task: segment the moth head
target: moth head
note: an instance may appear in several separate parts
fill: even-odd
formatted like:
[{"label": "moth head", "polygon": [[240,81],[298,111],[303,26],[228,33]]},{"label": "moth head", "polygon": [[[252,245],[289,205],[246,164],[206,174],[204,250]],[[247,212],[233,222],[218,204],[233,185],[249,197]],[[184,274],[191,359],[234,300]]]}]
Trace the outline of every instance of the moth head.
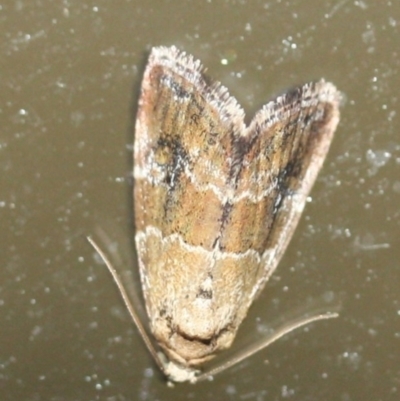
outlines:
[{"label": "moth head", "polygon": [[180,366],[196,367],[200,366],[214,358],[216,354],[225,349],[229,348],[234,339],[236,331],[225,327],[220,327],[216,328],[214,324],[207,328],[206,323],[195,325],[196,319],[193,321],[182,320],[173,325],[167,319],[158,321],[158,324],[152,327],[153,334],[158,344],[163,350],[170,361],[173,361]]}]

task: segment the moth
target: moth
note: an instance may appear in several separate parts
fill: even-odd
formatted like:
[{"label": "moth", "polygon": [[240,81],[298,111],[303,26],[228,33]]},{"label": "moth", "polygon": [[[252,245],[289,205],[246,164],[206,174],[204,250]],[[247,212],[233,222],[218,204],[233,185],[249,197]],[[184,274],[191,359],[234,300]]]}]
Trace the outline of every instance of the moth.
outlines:
[{"label": "moth", "polygon": [[297,320],[285,326],[256,346],[215,369],[202,371],[202,366],[221,351],[230,347],[250,306],[260,293],[277,266],[295,230],[310,191],[325,158],[339,120],[340,94],[333,84],[321,80],[298,87],[270,101],[257,112],[247,127],[244,122],[244,110],[220,83],[207,79],[200,61],[174,47],[153,47],[143,77],[135,130],[134,151],[134,206],[136,233],[135,239],[142,287],[151,335],[140,320],[121,279],[105,255],[93,241],[89,240],[105,261],[117,284],[131,315],[155,361],[171,382],[188,381],[192,383],[209,377],[256,352],[287,333],[312,321],[336,317],[336,313],[328,312]]}]

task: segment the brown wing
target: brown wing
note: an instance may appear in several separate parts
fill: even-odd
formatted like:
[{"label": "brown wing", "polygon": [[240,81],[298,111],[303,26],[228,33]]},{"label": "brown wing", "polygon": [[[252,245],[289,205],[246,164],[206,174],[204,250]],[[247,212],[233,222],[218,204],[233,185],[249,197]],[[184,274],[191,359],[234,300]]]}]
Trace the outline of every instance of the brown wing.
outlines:
[{"label": "brown wing", "polygon": [[322,82],[306,85],[269,103],[257,114],[248,128],[244,126],[242,109],[220,84],[206,80],[199,62],[173,48],[153,48],[144,76],[137,120],[135,142],[134,192],[135,204],[136,241],[143,288],[152,330],[158,342],[172,360],[183,366],[201,364],[221,349],[229,347],[252,301],[275,268],[293,233],[306,199],[327,151],[338,120],[339,94],[332,85]]},{"label": "brown wing", "polygon": [[140,100],[135,137],[135,178],[136,228],[140,231],[149,226],[159,227],[164,237],[173,234],[182,235],[185,242],[211,250],[220,227],[222,204],[227,195],[227,183],[231,168],[232,139],[231,134],[234,126],[240,126],[234,130],[240,130],[243,125],[243,112],[234,99],[228,97],[218,85],[209,85],[204,78],[200,64],[174,48],[154,48],[144,75]]},{"label": "brown wing", "polygon": [[316,83],[307,84],[288,93],[267,104],[255,117],[246,132],[236,141],[237,157],[236,193],[231,202],[231,212],[227,218],[221,243],[224,250],[231,252],[243,252],[248,249],[255,249],[261,256],[263,269],[257,273],[259,279],[255,284],[253,294],[259,292],[278,264],[293,234],[305,204],[307,195],[310,191],[325,158],[339,119],[339,111],[340,95],[334,86],[322,80]]}]

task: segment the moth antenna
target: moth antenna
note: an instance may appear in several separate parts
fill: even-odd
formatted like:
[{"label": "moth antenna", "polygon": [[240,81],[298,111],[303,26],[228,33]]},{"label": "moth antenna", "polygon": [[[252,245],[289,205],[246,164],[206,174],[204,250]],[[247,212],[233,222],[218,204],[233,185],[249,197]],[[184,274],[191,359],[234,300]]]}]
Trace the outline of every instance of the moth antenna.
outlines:
[{"label": "moth antenna", "polygon": [[98,254],[105,264],[107,268],[111,274],[115,282],[122,297],[123,301],[147,348],[154,359],[157,365],[165,375],[165,369],[163,364],[153,344],[136,311],[131,302],[120,277],[116,270],[106,255],[93,239],[89,235],[87,238],[88,241]]},{"label": "moth antenna", "polygon": [[196,382],[209,379],[218,374],[248,358],[267,347],[287,334],[297,329],[316,321],[329,319],[338,317],[340,313],[334,312],[327,312],[309,317],[298,319],[283,325],[275,331],[272,335],[268,335],[264,338],[245,348],[237,352],[236,356],[234,356],[227,361],[207,371],[205,371],[196,377]]}]

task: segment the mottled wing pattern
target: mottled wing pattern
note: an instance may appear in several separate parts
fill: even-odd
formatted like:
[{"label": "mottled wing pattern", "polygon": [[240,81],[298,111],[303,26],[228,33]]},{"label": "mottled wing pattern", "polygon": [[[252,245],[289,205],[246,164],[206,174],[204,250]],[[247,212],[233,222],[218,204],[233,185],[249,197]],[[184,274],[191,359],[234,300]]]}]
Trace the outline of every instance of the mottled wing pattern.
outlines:
[{"label": "mottled wing pattern", "polygon": [[[242,112],[233,99],[221,95],[218,85],[209,86],[202,73],[202,66],[190,57],[175,50],[167,52],[165,48],[154,48],[151,56],[143,80],[135,137],[135,175],[136,228],[140,231],[149,226],[160,227],[163,236],[174,234],[183,235],[188,243],[211,249],[220,226],[219,215],[223,198],[227,195],[227,179],[230,173],[232,146],[231,132],[236,120],[243,121]],[[227,108],[232,110],[231,115],[221,115],[219,105],[223,97],[231,104]],[[216,107],[210,107],[209,101],[214,99]],[[205,227],[203,216],[210,216]]]},{"label": "mottled wing pattern", "polygon": [[340,95],[334,86],[321,80],[295,89],[264,106],[256,115],[247,130],[238,138],[236,143],[239,168],[236,177],[236,189],[235,196],[232,200],[232,211],[227,219],[221,245],[229,252],[244,252],[248,249],[256,250],[260,254],[262,270],[253,273],[259,275],[254,288],[250,293],[252,298],[261,290],[279,262],[291,238],[304,207],[307,196],[315,180],[324,160],[339,120],[339,111]]},{"label": "mottled wing pattern", "polygon": [[304,206],[306,197],[322,164],[338,120],[339,94],[333,86],[323,81],[301,87],[268,104],[256,114],[249,127],[245,127],[243,110],[219,83],[206,80],[200,62],[174,48],[159,47],[152,50],[143,80],[136,125],[134,155],[136,241],[144,295],[153,334],[170,359],[184,366],[195,366],[204,362],[221,349],[229,347],[253,299],[257,295],[276,266],[291,237]]},{"label": "mottled wing pattern", "polygon": [[[201,360],[219,346],[205,344],[222,329],[232,317],[232,312],[217,311],[211,305],[224,304],[214,289],[216,281],[213,276],[217,257],[214,252],[218,247],[225,204],[233,192],[231,185],[232,158],[235,134],[239,134],[244,128],[243,111],[220,85],[206,80],[199,62],[175,49],[156,48],[152,51],[143,79],[135,136],[134,198],[135,202],[136,241],[143,288],[153,333],[170,358],[184,362],[174,352],[179,352],[184,359]],[[203,339],[194,346],[191,338]]]}]

